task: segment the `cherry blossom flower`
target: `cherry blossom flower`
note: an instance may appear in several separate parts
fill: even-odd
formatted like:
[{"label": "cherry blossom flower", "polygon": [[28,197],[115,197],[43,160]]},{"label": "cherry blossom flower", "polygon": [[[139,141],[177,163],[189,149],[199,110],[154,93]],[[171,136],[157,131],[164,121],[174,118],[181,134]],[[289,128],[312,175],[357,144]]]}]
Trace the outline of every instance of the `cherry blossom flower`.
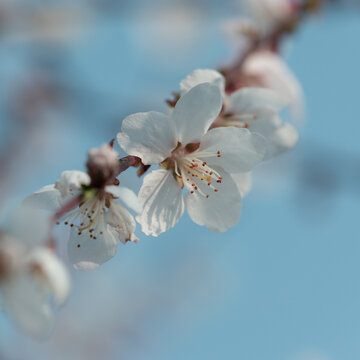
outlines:
[{"label": "cherry blossom flower", "polygon": [[[263,136],[251,133],[248,129],[231,127],[218,128],[208,131],[211,125],[218,116],[223,104],[222,96],[218,86],[205,83],[193,87],[179,99],[171,115],[167,115],[157,112],[138,113],[129,116],[122,122],[122,131],[117,137],[119,144],[128,154],[140,157],[145,165],[160,164],[161,168],[146,175],[138,197],[144,209],[137,219],[144,233],[155,236],[175,226],[183,214],[185,205],[190,216],[195,223],[206,226],[211,230],[221,232],[236,224],[239,219],[241,210],[241,198],[239,189],[230,174],[246,172],[263,159],[265,151]],[[183,187],[188,190],[183,199],[182,192]]]},{"label": "cherry blossom flower", "polygon": [[33,209],[22,208],[11,215],[7,232],[0,233],[0,291],[3,309],[14,321],[19,327],[38,338],[42,338],[49,335],[54,325],[54,316],[49,301],[49,295],[53,296],[55,305],[61,305],[67,299],[70,286],[69,275],[64,266],[47,245],[50,233],[50,221],[45,219]]},{"label": "cherry blossom flower", "polygon": [[260,50],[249,55],[244,62],[242,69],[243,76],[246,86],[258,86],[268,88],[274,91],[280,96],[287,100],[290,106],[293,119],[299,121],[305,118],[305,104],[303,90],[298,80],[281,57],[275,53],[264,50]]},{"label": "cherry blossom flower", "polygon": [[91,180],[88,174],[77,171],[65,171],[60,176],[55,185],[45,186],[28,197],[24,202],[49,210],[57,210],[69,200],[69,195],[76,196],[83,196],[80,205],[70,211],[63,220],[64,224],[71,226],[70,239],[68,243],[68,252],[70,261],[76,269],[86,270],[95,268],[112,258],[116,253],[119,241],[123,243],[139,240],[134,235],[136,225],[133,216],[123,206],[115,201],[119,200],[132,210],[139,212],[141,208],[135,195],[129,188],[113,185],[107,186],[103,189],[93,188],[89,186]]},{"label": "cherry blossom flower", "polygon": [[278,113],[288,102],[284,99],[268,89],[256,87],[244,88],[238,90],[229,95],[225,94],[225,79],[220,73],[214,70],[206,69],[199,69],[192,72],[181,81],[180,85],[181,93],[184,94],[198,84],[209,82],[217,86],[221,91],[224,103],[224,108],[221,115],[212,125],[212,127],[233,126],[243,128],[248,128],[251,132],[261,134],[266,140],[267,149],[266,154],[266,158],[273,156],[290,149],[294,147],[298,139],[298,135],[296,129],[291,125],[280,118]]},{"label": "cherry blossom flower", "polygon": [[275,30],[280,25],[287,22],[293,18],[297,9],[293,1],[289,0],[241,0],[240,4],[242,12],[247,21],[246,24],[252,27],[252,33],[267,34]]}]

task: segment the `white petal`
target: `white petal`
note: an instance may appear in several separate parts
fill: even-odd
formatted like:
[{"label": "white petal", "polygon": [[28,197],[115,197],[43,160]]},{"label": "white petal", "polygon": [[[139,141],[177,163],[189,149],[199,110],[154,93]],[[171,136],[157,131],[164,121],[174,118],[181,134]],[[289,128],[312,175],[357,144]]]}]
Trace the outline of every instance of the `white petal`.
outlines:
[{"label": "white petal", "polygon": [[11,213],[8,222],[8,231],[9,235],[15,238],[21,242],[25,245],[30,248],[42,244],[47,241],[50,237],[51,229],[50,219],[45,217],[35,209],[25,206],[24,206]]},{"label": "white petal", "polygon": [[223,232],[237,223],[240,217],[241,211],[241,199],[240,194],[235,183],[229,174],[219,168],[216,168],[223,178],[223,180],[218,192],[212,192],[208,198],[201,195],[196,191],[192,194],[188,192],[185,197],[185,202],[187,210],[192,220],[199,225],[204,225],[212,231]]},{"label": "white petal", "polygon": [[63,198],[67,198],[72,197],[78,195],[81,190],[81,185],[88,185],[90,182],[90,178],[87,173],[75,170],[67,171],[62,172],[55,185],[55,188],[59,190]]},{"label": "white petal", "polygon": [[5,312],[9,314],[17,325],[37,338],[44,338],[50,335],[52,329],[54,324],[54,317],[49,306],[46,301],[47,299],[47,295],[36,280],[28,273],[21,273],[9,281],[2,284],[2,293],[3,305]]},{"label": "white petal", "polygon": [[29,206],[41,209],[55,212],[62,206],[63,202],[63,198],[59,190],[55,188],[55,185],[48,185],[44,187],[33,193],[24,199],[23,204]]},{"label": "white petal", "polygon": [[110,225],[116,233],[120,241],[125,244],[128,241],[132,241],[137,240],[133,235],[135,231],[136,224],[134,219],[132,215],[124,208],[120,205],[112,202],[108,212],[106,213],[105,218],[106,223]]},{"label": "white petal", "polygon": [[225,80],[222,74],[217,71],[209,69],[197,69],[192,72],[185,77],[180,83],[181,94],[184,94],[197,85],[204,83],[210,83],[219,87],[223,98],[225,98]]},{"label": "white petal", "polygon": [[67,270],[63,264],[49,249],[45,248],[39,248],[32,252],[27,260],[31,264],[36,264],[41,269],[41,273],[39,275],[39,281],[44,282],[44,286],[48,288],[54,296],[55,303],[59,305],[65,302],[69,294],[70,286],[70,279]]},{"label": "white petal", "polygon": [[253,132],[260,134],[266,139],[267,145],[266,158],[272,157],[284,151],[292,149],[296,144],[298,140],[298,134],[295,128],[291,125],[283,121],[282,121],[280,117],[276,115],[273,115],[266,118],[262,118],[251,122],[249,129]]},{"label": "white petal", "polygon": [[231,174],[231,177],[234,181],[240,193],[241,197],[243,197],[251,190],[252,184],[252,176],[251,172],[241,172],[243,173]]},{"label": "white petal", "polygon": [[180,98],[176,105],[172,114],[172,117],[175,122],[177,130],[179,143],[180,142],[184,145],[189,143],[199,141],[219,114],[222,107],[222,98],[221,93],[218,87],[208,83],[204,83],[196,86],[190,90]]},{"label": "white petal", "polygon": [[300,84],[287,65],[280,56],[269,51],[258,51],[248,57],[243,66],[243,71],[245,74],[259,78],[263,84],[263,86],[271,89],[289,101],[291,105],[292,114],[295,119],[303,119],[305,112],[304,98],[303,91]]},{"label": "white petal", "polygon": [[97,238],[90,238],[89,233],[90,232],[84,231],[79,236],[76,228],[71,229],[70,238],[68,245],[68,253],[70,262],[72,263],[75,269],[82,270],[89,270],[97,268],[100,265],[111,259],[116,253],[119,242],[116,238],[116,234],[115,233],[110,225],[105,225],[97,227],[92,234]]},{"label": "white petal", "polygon": [[141,224],[143,232],[147,235],[157,236],[162,233],[174,227],[181,217],[184,210],[184,204],[181,190],[170,171],[164,170],[156,170],[145,176],[142,186],[139,193],[139,199],[144,211],[135,219]]},{"label": "white petal", "polygon": [[227,111],[242,114],[249,114],[251,115],[256,114],[263,109],[273,110],[274,112],[278,112],[288,104],[287,100],[271,90],[263,88],[254,88],[243,88],[234,92],[231,96],[231,104]]},{"label": "white petal", "polygon": [[[199,158],[205,161],[210,165],[216,165],[221,167],[228,172],[231,173],[245,172],[250,170],[258,163],[263,160],[266,150],[266,141],[262,136],[255,133],[252,133],[247,129],[231,127],[223,127],[210,130],[203,138],[200,144],[199,152]],[[203,152],[210,153],[214,153],[214,157],[202,158],[200,154]],[[217,151],[220,151],[221,157],[216,156]]]},{"label": "white petal", "polygon": [[105,189],[106,192],[111,193],[114,197],[118,198],[128,207],[138,213],[142,211],[141,205],[135,193],[130,189],[126,187],[120,186],[115,186],[111,185],[113,186],[107,186]]},{"label": "white petal", "polygon": [[177,143],[175,132],[175,125],[169,116],[158,112],[148,112],[144,113],[137,113],[129,116],[123,120],[122,127],[122,132],[117,134],[117,139],[120,145],[128,154],[140,157],[144,164],[155,164],[159,163],[169,156],[172,150],[176,147]]}]

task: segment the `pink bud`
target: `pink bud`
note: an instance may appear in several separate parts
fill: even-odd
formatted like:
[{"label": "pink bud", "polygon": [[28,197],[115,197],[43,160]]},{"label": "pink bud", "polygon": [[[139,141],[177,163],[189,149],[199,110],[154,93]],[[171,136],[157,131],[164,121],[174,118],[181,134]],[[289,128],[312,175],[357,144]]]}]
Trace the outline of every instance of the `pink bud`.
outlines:
[{"label": "pink bud", "polygon": [[118,154],[113,150],[111,146],[107,145],[103,145],[102,147],[90,149],[88,153],[88,157],[87,164],[88,173],[91,179],[91,186],[97,187],[99,188],[113,183],[114,179],[118,175],[119,165]]}]

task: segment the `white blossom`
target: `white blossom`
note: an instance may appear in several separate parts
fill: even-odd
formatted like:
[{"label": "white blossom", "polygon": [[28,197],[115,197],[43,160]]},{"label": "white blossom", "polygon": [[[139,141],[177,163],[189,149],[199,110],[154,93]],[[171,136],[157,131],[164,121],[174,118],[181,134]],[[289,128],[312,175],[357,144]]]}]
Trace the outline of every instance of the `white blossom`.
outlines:
[{"label": "white blossom", "polygon": [[210,82],[219,88],[222,94],[224,105],[222,115],[214,122],[213,127],[222,126],[233,126],[243,128],[248,128],[251,132],[261,134],[266,140],[267,149],[266,154],[267,158],[278,154],[294,147],[298,139],[298,135],[296,129],[291,125],[281,119],[278,113],[287,104],[287,100],[268,89],[257,87],[242,88],[229,95],[225,94],[225,79],[220,73],[214,70],[206,69],[200,69],[192,72],[180,82],[180,88],[183,95],[194,86],[203,83]]},{"label": "white blossom", "polygon": [[[249,55],[244,62],[242,69],[242,74],[248,79],[253,79],[253,85],[269,88],[288,101],[291,111],[293,119],[298,121],[304,119],[305,115],[305,104],[303,91],[300,83],[282,58],[275,53],[265,50],[260,50]],[[250,80],[247,84],[248,86],[252,85]]]},{"label": "white blossom", "polygon": [[[139,199],[143,207],[143,212],[136,218],[142,227],[143,232],[156,236],[174,226],[183,214],[185,205],[190,216],[194,222],[215,231],[223,231],[236,224],[239,219],[241,210],[241,199],[240,192],[230,174],[250,171],[252,167],[263,159],[265,151],[264,140],[260,135],[251,133],[248,129],[230,127],[208,130],[219,114],[223,103],[221,92],[217,86],[206,83],[193,87],[180,98],[170,116],[156,112],[139,113],[128,116],[122,123],[122,131],[117,137],[119,144],[128,154],[140,157],[145,165],[152,164],[160,164],[162,169],[153,171],[145,176],[139,195]],[[188,191],[183,199],[182,192],[183,187]]]},{"label": "white blossom", "polygon": [[0,234],[0,291],[3,309],[14,321],[19,327],[38,338],[43,338],[49,335],[54,325],[54,317],[49,300],[49,295],[53,296],[55,305],[61,305],[68,297],[70,282],[68,273],[64,266],[47,245],[50,233],[50,221],[44,218],[33,209],[22,208],[11,215],[7,231]]},{"label": "white blossom", "polygon": [[117,202],[118,199],[128,207],[137,212],[141,209],[137,197],[130,189],[120,186],[107,186],[102,190],[90,188],[83,193],[82,186],[91,183],[88,174],[77,171],[67,171],[62,173],[56,184],[47,186],[37,191],[28,197],[24,202],[36,205],[47,210],[59,210],[59,207],[53,208],[53,198],[58,199],[57,203],[63,205],[69,200],[68,193],[75,195],[83,194],[83,198],[80,204],[70,211],[63,220],[64,224],[71,226],[70,239],[68,243],[68,253],[70,261],[76,269],[86,270],[95,268],[112,258],[116,253],[119,241],[123,243],[138,240],[134,234],[136,223],[130,212]]},{"label": "white blossom", "polygon": [[247,25],[253,27],[253,31],[259,33],[259,35],[267,34],[275,30],[280,25],[290,20],[294,15],[295,8],[291,0],[241,0],[240,4],[242,12],[247,22]]}]

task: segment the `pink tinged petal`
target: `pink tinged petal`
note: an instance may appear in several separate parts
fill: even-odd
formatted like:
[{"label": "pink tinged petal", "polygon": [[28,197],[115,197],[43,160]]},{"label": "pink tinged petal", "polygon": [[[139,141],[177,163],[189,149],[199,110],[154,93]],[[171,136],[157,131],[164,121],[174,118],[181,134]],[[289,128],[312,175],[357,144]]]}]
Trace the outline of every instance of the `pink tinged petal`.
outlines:
[{"label": "pink tinged petal", "polygon": [[210,230],[218,232],[223,232],[237,223],[240,217],[241,211],[241,197],[237,187],[234,181],[229,174],[219,168],[214,169],[219,172],[222,177],[222,183],[217,192],[213,191],[210,193],[209,197],[203,196],[196,191],[193,193],[188,192],[185,196],[185,204],[190,217],[197,225],[204,225]]},{"label": "pink tinged petal", "polygon": [[182,192],[179,186],[175,180],[172,173],[166,170],[156,170],[145,176],[142,186],[139,193],[139,199],[144,211],[136,218],[142,227],[142,231],[147,235],[157,236],[162,233],[174,227],[181,217],[184,210],[184,202],[182,196]]},{"label": "pink tinged petal", "polygon": [[2,285],[2,298],[4,311],[10,315],[17,326],[18,326],[35,337],[41,339],[48,337],[52,330],[54,323],[54,317],[47,301],[47,292],[41,287],[36,278],[34,278],[28,271],[17,275],[9,281],[3,284]]},{"label": "pink tinged petal", "polygon": [[[264,158],[266,150],[266,141],[262,136],[251,132],[247,129],[231,127],[223,127],[221,128],[215,128],[209,131],[202,139],[199,150],[199,158],[207,162],[209,166],[214,165],[222,167],[226,172],[233,173],[244,172],[249,171]],[[211,157],[202,157],[201,153],[210,154],[215,154]],[[195,152],[193,156],[197,156]]]},{"label": "pink tinged petal", "polygon": [[255,87],[251,88],[245,88],[238,90],[231,95],[231,105],[227,110],[234,113],[239,114],[243,114],[256,115],[264,109],[271,110],[275,112],[279,112],[282,109],[288,104],[287,100],[271,90],[263,88],[258,88]]},{"label": "pink tinged petal", "polygon": [[63,202],[63,198],[59,190],[55,188],[55,185],[48,185],[44,187],[33,193],[24,199],[23,204],[27,206],[55,212],[62,206]]},{"label": "pink tinged petal", "polygon": [[210,126],[220,113],[222,106],[222,98],[221,93],[218,87],[208,83],[204,83],[196,86],[190,90],[180,98],[176,105],[172,114],[172,118],[176,125],[178,137],[178,141],[185,145],[189,143],[195,142],[200,140],[202,136],[206,133]]},{"label": "pink tinged petal", "polygon": [[298,140],[298,134],[296,129],[291,125],[285,122],[277,115],[273,114],[273,115],[266,118],[251,122],[249,129],[253,132],[255,132],[263,136],[266,140],[266,154],[265,158],[268,158],[277,155],[282,152],[287,151],[293,148],[296,144]]},{"label": "pink tinged petal", "polygon": [[225,80],[222,74],[217,71],[209,69],[197,69],[192,72],[185,77],[180,83],[180,88],[182,96],[184,94],[197,85],[204,83],[209,83],[213,85],[218,86],[221,92],[223,98],[225,98]]},{"label": "pink tinged petal", "polygon": [[92,270],[109,260],[115,255],[117,250],[119,241],[117,240],[115,232],[111,226],[106,224],[98,227],[93,233],[91,238],[88,231],[83,231],[79,236],[78,229],[74,228],[71,230],[70,237],[68,244],[68,253],[70,262],[71,262],[76,270]]},{"label": "pink tinged petal", "polygon": [[129,116],[123,120],[122,127],[122,132],[117,134],[117,139],[120,146],[126,152],[131,155],[140,157],[145,165],[152,164],[156,164],[161,162],[170,155],[171,151],[176,147],[177,142],[174,123],[169,116],[158,112],[147,112],[145,113],[137,113]]},{"label": "pink tinged petal", "polygon": [[105,191],[111,194],[115,197],[120,199],[119,200],[125,205],[132,210],[138,213],[140,213],[142,209],[139,201],[138,198],[134,192],[130,189],[126,187],[120,186],[106,186]]},{"label": "pink tinged petal", "polygon": [[231,177],[234,181],[238,189],[241,196],[242,197],[243,197],[251,190],[252,184],[252,176],[251,172],[243,172],[241,173],[231,174]]},{"label": "pink tinged petal", "polygon": [[33,276],[37,275],[39,282],[53,294],[56,305],[60,305],[65,302],[69,294],[70,288],[70,277],[63,263],[47,248],[38,248],[30,254],[27,260],[30,266],[36,266],[37,270]]},{"label": "pink tinged petal", "polygon": [[133,235],[135,231],[136,225],[135,221],[132,215],[124,208],[120,205],[112,202],[109,210],[105,216],[105,221],[112,229],[116,233],[119,240],[124,244],[129,241],[137,241],[136,237]]},{"label": "pink tinged petal", "polygon": [[8,222],[8,234],[22,243],[27,247],[32,248],[42,244],[49,240],[50,236],[51,227],[50,220],[34,209],[26,206],[24,206],[11,213]]}]

